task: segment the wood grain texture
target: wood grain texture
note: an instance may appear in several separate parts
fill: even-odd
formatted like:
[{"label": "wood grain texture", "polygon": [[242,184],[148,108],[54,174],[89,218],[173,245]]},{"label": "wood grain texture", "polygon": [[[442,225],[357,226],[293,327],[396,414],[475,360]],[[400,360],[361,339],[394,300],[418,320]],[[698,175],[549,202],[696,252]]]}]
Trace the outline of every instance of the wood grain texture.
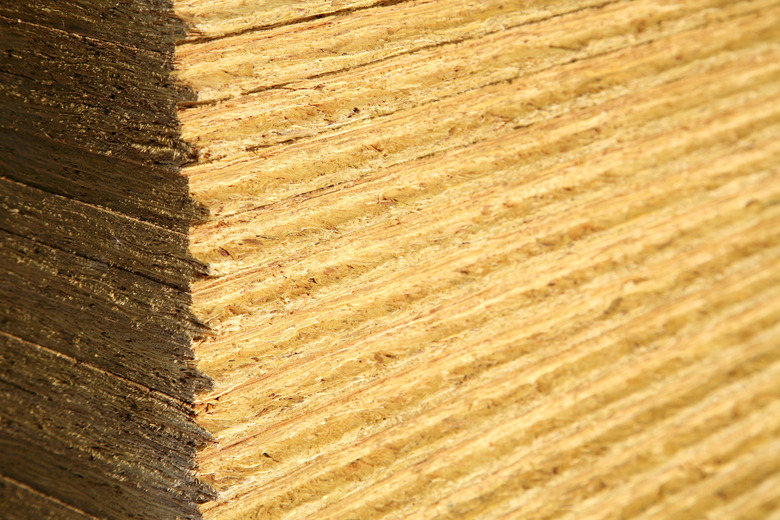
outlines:
[{"label": "wood grain texture", "polygon": [[2,518],[68,518],[165,519],[200,518],[196,504],[213,497],[213,490],[196,481],[194,455],[197,448],[211,442],[211,436],[194,421],[193,400],[196,392],[210,387],[210,380],[198,372],[192,350],[193,337],[207,332],[191,312],[190,282],[207,269],[188,254],[188,228],[199,212],[180,173],[181,164],[194,156],[180,136],[177,106],[188,90],[171,78],[175,36],[186,32],[163,1],[141,2],[10,2],[0,8],[0,254],[0,471],[4,481],[0,509]]},{"label": "wood grain texture", "polygon": [[[509,4],[479,4],[473,14],[445,1],[377,7],[326,23],[326,18],[185,44],[177,54],[182,74],[201,102],[182,109],[183,135],[199,152],[199,160],[184,167],[193,196],[210,216],[190,231],[193,255],[209,266],[209,276],[193,284],[194,312],[215,332],[194,345],[200,368],[214,380],[214,389],[198,398],[198,420],[218,441],[197,455],[201,477],[220,492],[218,500],[203,505],[204,518],[534,518],[678,515],[689,518],[717,510],[777,473],[779,463],[772,458],[776,398],[777,223],[778,43],[777,2],[622,2],[567,4],[547,14]],[[742,479],[751,473],[739,491],[712,502],[713,491]],[[361,32],[399,26],[397,35],[361,39]],[[674,476],[680,468],[709,468],[684,480]],[[426,33],[426,46],[405,38],[406,30]],[[370,25],[367,20],[387,16],[388,25]],[[333,43],[345,52],[328,54]]]},{"label": "wood grain texture", "polygon": [[69,7],[45,0],[1,7],[0,110],[0,302],[0,374],[0,498],[19,519],[26,504],[41,518],[238,519],[422,519],[774,518],[780,510],[780,232],[780,3],[776,0],[589,0],[556,2],[435,0],[151,0],[129,4],[79,0]]}]

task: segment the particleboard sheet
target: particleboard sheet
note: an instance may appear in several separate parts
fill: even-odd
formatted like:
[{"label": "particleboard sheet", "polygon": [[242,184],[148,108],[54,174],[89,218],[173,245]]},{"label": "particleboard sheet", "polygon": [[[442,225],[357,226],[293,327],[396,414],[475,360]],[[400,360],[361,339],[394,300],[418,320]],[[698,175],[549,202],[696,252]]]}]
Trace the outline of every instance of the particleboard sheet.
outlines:
[{"label": "particleboard sheet", "polygon": [[773,0],[598,1],[442,0],[146,0],[141,2],[22,0],[0,8],[0,399],[0,499],[10,518],[267,519],[415,519],[767,518],[780,516],[780,94],[780,2]]}]

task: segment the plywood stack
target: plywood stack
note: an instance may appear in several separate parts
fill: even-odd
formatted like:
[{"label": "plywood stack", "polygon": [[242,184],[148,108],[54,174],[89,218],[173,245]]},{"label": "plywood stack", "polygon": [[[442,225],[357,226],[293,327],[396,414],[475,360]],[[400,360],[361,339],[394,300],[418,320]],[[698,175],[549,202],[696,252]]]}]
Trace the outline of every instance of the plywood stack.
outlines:
[{"label": "plywood stack", "polygon": [[780,511],[780,269],[780,145],[780,2],[767,0],[593,1],[531,3],[513,0],[327,1],[151,0],[116,7],[114,1],[82,0],[74,4],[30,0],[2,8],[2,105],[2,332],[0,494],[13,518],[130,518],[279,519],[460,518],[760,518]]}]

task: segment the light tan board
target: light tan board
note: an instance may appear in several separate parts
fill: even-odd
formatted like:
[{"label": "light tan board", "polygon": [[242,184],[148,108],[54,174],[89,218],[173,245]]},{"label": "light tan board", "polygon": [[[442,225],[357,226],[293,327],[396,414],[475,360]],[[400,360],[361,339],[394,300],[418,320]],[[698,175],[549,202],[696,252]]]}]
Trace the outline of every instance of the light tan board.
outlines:
[{"label": "light tan board", "polygon": [[780,7],[776,1],[584,2],[526,3],[443,0],[347,6],[333,16],[306,2],[297,20],[274,5],[252,18],[249,3],[196,14],[204,29],[176,49],[178,77],[192,88],[196,101],[181,106],[182,134],[199,156],[182,170],[208,220],[191,228],[190,252],[210,269],[193,287],[194,312],[214,333],[194,344],[199,367],[215,384],[197,403],[198,420],[218,441],[197,455],[201,478],[219,491],[219,499],[201,506],[205,519],[272,518],[399,518],[720,517],[730,511],[771,512],[777,472],[778,394],[779,179]]}]

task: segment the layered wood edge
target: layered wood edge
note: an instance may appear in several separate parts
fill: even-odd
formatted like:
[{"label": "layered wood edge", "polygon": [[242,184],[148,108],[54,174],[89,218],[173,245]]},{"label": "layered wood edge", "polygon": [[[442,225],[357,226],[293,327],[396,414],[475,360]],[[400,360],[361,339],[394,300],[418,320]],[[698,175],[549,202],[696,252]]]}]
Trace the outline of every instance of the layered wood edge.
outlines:
[{"label": "layered wood edge", "polygon": [[70,3],[38,1],[7,2],[0,6],[0,324],[0,495],[2,518],[201,519],[198,504],[215,497],[214,490],[197,480],[195,452],[214,439],[194,418],[195,393],[210,388],[210,380],[198,371],[192,347],[195,338],[209,331],[192,312],[191,282],[207,270],[188,250],[190,224],[200,212],[181,173],[182,164],[196,157],[181,137],[177,105],[190,97],[188,88],[173,78],[175,42],[188,32],[165,1],[121,3],[79,0]]},{"label": "layered wood edge", "polygon": [[780,3],[775,0],[598,1],[438,0],[374,1],[149,0],[120,6],[109,0],[43,1],[0,6],[0,111],[0,301],[14,303],[0,308],[0,496],[14,512],[29,507],[41,518],[369,519],[374,518],[760,518],[777,512],[780,465],[780,271],[780,105]]}]

